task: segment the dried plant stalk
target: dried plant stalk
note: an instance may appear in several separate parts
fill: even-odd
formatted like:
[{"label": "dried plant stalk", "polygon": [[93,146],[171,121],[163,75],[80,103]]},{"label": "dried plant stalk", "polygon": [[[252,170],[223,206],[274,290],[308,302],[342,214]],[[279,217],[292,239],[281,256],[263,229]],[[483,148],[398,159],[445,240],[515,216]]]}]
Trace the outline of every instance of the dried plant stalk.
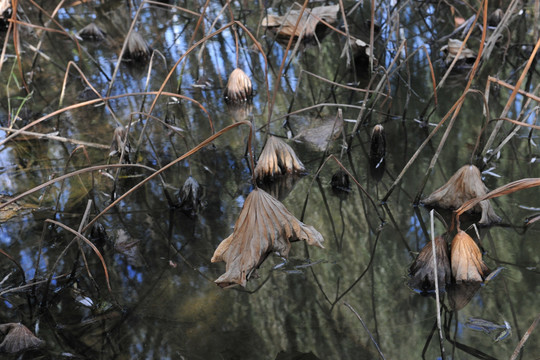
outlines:
[{"label": "dried plant stalk", "polygon": [[246,199],[241,212],[235,224],[233,233],[219,244],[211,260],[213,262],[226,261],[226,272],[215,281],[218,285],[224,287],[236,284],[245,285],[250,275],[266,258],[273,251],[279,252],[281,256],[287,257],[291,246],[290,241],[305,240],[308,244],[323,248],[323,236],[311,226],[304,224],[297,219],[286,209],[284,205],[264,191],[257,188],[250,193]]},{"label": "dried plant stalk", "polygon": [[234,103],[246,101],[250,100],[253,94],[252,85],[251,81],[247,74],[239,68],[237,68],[230,74],[225,91],[224,96],[226,100]]},{"label": "dried plant stalk", "polygon": [[305,167],[299,159],[292,148],[282,140],[270,135],[262,151],[254,171],[255,177],[260,180],[266,177],[271,177],[288,173],[302,172],[305,171]]},{"label": "dried plant stalk", "polygon": [[[481,174],[478,168],[473,165],[465,165],[458,170],[448,181],[445,185],[435,191],[429,196],[422,201],[425,205],[436,206],[443,208],[456,209],[460,207],[466,202],[471,199],[485,195],[487,192],[487,187],[482,183]],[[482,212],[480,224],[488,224],[498,222],[501,220],[495,213],[489,201],[485,200],[470,209],[474,212]]]},{"label": "dried plant stalk", "polygon": [[482,259],[482,254],[479,248],[475,242],[466,232],[459,230],[452,242],[451,249],[451,259],[452,273],[457,283],[464,282],[482,282],[488,271],[488,269]]},{"label": "dried plant stalk", "polygon": [[[435,277],[433,256],[432,243],[430,240],[420,252],[418,256],[410,268],[411,279],[409,280],[409,284],[412,288],[427,292],[435,290]],[[451,271],[447,245],[443,237],[437,237],[434,239],[436,255],[437,263],[437,274],[439,286],[442,289],[445,285],[451,283]]]}]

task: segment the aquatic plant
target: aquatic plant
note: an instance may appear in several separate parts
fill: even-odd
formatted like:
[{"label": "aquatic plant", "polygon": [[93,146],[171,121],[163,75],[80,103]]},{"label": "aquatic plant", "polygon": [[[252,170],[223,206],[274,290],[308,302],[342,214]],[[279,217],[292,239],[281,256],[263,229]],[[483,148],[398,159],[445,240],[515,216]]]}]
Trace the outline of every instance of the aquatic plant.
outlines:
[{"label": "aquatic plant", "polygon": [[224,94],[225,100],[233,103],[242,102],[246,102],[250,100],[253,94],[252,84],[250,79],[246,73],[240,68],[236,68],[230,75],[225,89]]},{"label": "aquatic plant", "polygon": [[266,178],[285,174],[300,173],[305,171],[305,167],[297,156],[293,149],[289,145],[279,138],[274,136],[269,136],[257,162],[254,172],[255,178],[259,180]]},{"label": "aquatic plant", "polygon": [[304,224],[297,219],[286,209],[284,205],[261,189],[256,188],[248,196],[245,201],[241,212],[235,224],[233,233],[219,244],[210,261],[215,262],[226,261],[226,272],[215,281],[220,287],[226,287],[237,284],[244,286],[253,272],[266,258],[272,252],[277,252],[286,259],[289,253],[292,241],[304,240],[310,245],[323,248],[322,244],[324,240],[321,234],[311,226]]}]

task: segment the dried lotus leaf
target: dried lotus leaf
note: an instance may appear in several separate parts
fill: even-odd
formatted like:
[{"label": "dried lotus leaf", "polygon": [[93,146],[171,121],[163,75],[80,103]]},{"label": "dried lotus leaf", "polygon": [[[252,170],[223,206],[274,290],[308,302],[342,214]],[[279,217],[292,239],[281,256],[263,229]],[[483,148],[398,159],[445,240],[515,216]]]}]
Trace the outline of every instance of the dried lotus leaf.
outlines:
[{"label": "dried lotus leaf", "polygon": [[323,248],[323,236],[311,226],[303,224],[288,211],[283,204],[261,189],[255,189],[247,197],[241,212],[235,224],[233,233],[219,244],[211,260],[213,262],[226,261],[226,272],[215,281],[220,286],[225,287],[237,284],[244,286],[252,273],[266,258],[272,252],[279,252],[281,256],[287,257],[291,246],[291,241],[304,240],[309,244]]}]

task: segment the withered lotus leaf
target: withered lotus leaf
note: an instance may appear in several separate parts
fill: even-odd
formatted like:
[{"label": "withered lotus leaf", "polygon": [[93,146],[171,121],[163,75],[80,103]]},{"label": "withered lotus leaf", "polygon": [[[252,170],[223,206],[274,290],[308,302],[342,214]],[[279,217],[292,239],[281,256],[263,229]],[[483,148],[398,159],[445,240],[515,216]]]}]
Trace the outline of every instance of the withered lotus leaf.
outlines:
[{"label": "withered lotus leaf", "polygon": [[[435,289],[435,276],[432,243],[430,240],[420,252],[413,264],[411,265],[410,270],[411,279],[409,281],[410,286],[423,292],[434,291]],[[446,284],[451,283],[451,271],[447,245],[445,240],[441,237],[434,238],[436,255],[437,263],[437,273],[438,285],[440,289],[444,289]]]},{"label": "withered lotus leaf", "polygon": [[464,282],[482,282],[488,271],[488,269],[482,259],[482,254],[479,248],[473,239],[464,231],[460,230],[453,239],[451,246],[451,261],[452,273],[457,283]]},{"label": "withered lotus leaf", "polygon": [[225,100],[234,103],[242,102],[250,100],[253,94],[252,84],[250,79],[248,75],[240,68],[236,68],[230,75],[228,80],[224,94]]},{"label": "withered lotus leaf", "polygon": [[106,35],[107,34],[94,23],[92,23],[94,22],[90,23],[79,31],[78,35],[85,40],[94,41],[100,41],[104,39]]},{"label": "withered lotus leaf", "polygon": [[278,36],[290,37],[291,35],[299,38],[304,37],[309,38],[313,37],[320,19],[330,24],[337,22],[337,17],[339,10],[339,5],[332,5],[330,6],[322,6],[304,10],[302,17],[295,30],[295,26],[301,13],[300,10],[291,10],[284,16],[269,15],[263,19],[262,26],[271,29],[276,29]]},{"label": "withered lotus leaf", "polygon": [[19,323],[8,323],[0,325],[0,333],[6,334],[3,340],[0,344],[0,352],[15,353],[29,349],[38,347],[42,345],[43,341],[38,338],[25,326]]},{"label": "withered lotus leaf", "polygon": [[193,218],[196,216],[202,204],[201,200],[202,192],[201,186],[199,184],[193,176],[189,176],[186,180],[179,193],[180,201],[179,205],[181,210],[187,215]]},{"label": "withered lotus leaf", "polygon": [[266,177],[305,171],[304,166],[297,156],[292,148],[282,140],[274,136],[270,136],[262,151],[254,171],[255,177],[259,180]]},{"label": "withered lotus leaf", "polygon": [[245,286],[250,275],[266,258],[272,252],[279,252],[281,256],[287,257],[291,246],[290,241],[305,240],[308,244],[323,248],[322,244],[324,240],[321,234],[311,226],[303,224],[288,211],[283,204],[264,191],[257,188],[250,193],[246,199],[241,212],[235,224],[234,231],[229,237],[222,241],[214,253],[211,262],[226,261],[226,272],[214,281],[222,287],[238,284]]},{"label": "withered lotus leaf", "polygon": [[132,60],[136,62],[140,62],[144,63],[148,60],[151,54],[151,49],[146,41],[138,32],[132,31],[129,35],[127,42],[126,58]]},{"label": "withered lotus leaf", "polygon": [[[455,209],[459,208],[462,204],[471,199],[485,195],[488,191],[481,178],[481,174],[478,168],[473,165],[465,165],[458,170],[448,181],[447,183],[435,191],[421,202],[426,205],[437,206],[442,208]],[[488,199],[484,200],[472,209],[473,212],[482,212],[480,224],[486,224],[495,223],[501,221],[500,217],[496,215]]]}]

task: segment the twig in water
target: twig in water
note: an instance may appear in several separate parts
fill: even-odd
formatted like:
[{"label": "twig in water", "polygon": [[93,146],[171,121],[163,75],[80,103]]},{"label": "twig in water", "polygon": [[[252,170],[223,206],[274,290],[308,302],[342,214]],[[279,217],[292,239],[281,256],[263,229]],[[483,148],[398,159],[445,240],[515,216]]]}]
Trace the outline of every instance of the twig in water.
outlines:
[{"label": "twig in water", "polygon": [[379,354],[382,359],[385,359],[385,357],[377,343],[373,337],[371,333],[360,316],[354,309],[353,307],[346,302],[342,303],[351,310],[356,316],[360,321],[362,325],[368,334],[371,340],[374,344]]}]

